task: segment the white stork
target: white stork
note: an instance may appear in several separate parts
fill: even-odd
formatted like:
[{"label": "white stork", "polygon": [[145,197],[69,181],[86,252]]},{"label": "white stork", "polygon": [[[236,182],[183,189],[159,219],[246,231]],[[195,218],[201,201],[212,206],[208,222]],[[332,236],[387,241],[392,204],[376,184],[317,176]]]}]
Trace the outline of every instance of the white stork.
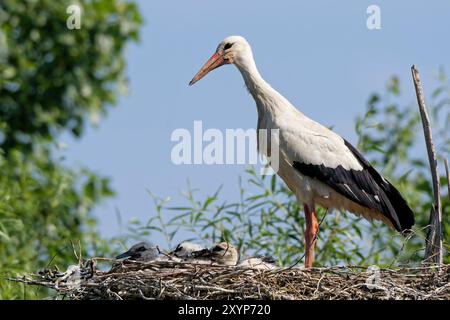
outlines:
[{"label": "white stork", "polygon": [[[318,223],[315,211],[316,204],[326,208],[334,208],[348,211],[370,220],[374,219],[379,220],[402,233],[407,232],[414,224],[413,212],[397,189],[377,172],[358,150],[337,134],[307,117],[299,111],[285,98],[268,84],[258,72],[249,43],[242,36],[230,36],[221,42],[212,56],[188,84],[193,85],[212,70],[226,64],[234,64],[243,76],[246,86],[256,102],[258,114],[257,129],[279,129],[279,168],[277,173],[284,181],[297,198],[299,204],[303,205],[306,219],[305,242],[305,267],[311,267],[313,263],[314,250],[318,229]],[[270,135],[268,135],[268,143],[270,146]],[[258,150],[262,152],[258,142]]]}]

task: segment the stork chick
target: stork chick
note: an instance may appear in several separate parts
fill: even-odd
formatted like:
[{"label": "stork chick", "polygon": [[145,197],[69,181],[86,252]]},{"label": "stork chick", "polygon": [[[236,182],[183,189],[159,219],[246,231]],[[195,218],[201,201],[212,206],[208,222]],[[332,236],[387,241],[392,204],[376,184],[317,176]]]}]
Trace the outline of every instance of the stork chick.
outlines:
[{"label": "stork chick", "polygon": [[149,244],[145,242],[139,242],[131,247],[130,249],[116,257],[119,260],[124,259],[136,261],[152,261],[158,258],[159,254],[158,248]]},{"label": "stork chick", "polygon": [[216,244],[212,247],[208,249],[204,249],[193,253],[192,258],[196,261],[206,264],[219,265],[235,266],[239,259],[239,254],[237,249],[228,242],[222,242]]}]

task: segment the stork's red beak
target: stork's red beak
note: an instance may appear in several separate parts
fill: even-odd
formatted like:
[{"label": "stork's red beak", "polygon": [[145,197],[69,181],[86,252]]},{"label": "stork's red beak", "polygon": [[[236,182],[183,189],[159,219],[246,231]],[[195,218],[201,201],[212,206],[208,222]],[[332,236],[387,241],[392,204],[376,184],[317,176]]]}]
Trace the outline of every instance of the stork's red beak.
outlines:
[{"label": "stork's red beak", "polygon": [[189,85],[190,86],[194,84],[201,79],[207,74],[211,71],[223,65],[228,63],[226,59],[224,58],[223,54],[216,52],[216,53],[212,55],[210,59],[206,62],[200,70],[193,78],[190,82]]}]

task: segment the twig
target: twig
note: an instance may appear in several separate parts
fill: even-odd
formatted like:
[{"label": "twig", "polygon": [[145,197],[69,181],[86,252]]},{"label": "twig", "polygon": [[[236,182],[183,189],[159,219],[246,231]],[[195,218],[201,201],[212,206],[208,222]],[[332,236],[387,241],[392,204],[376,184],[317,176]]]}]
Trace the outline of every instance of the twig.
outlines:
[{"label": "twig", "polygon": [[139,293],[141,298],[145,300],[155,300],[154,298],[150,298],[145,296],[142,291],[142,290],[139,289]]},{"label": "twig", "polygon": [[414,64],[411,68],[413,80],[422,121],[425,139],[431,171],[434,197],[434,204],[430,212],[430,226],[428,230],[427,237],[428,241],[426,242],[425,259],[426,262],[433,262],[438,265],[442,265],[442,227],[441,223],[442,219],[439,176],[437,166],[437,160],[435,148],[433,142],[430,122],[426,107],[422,86],[418,70]]},{"label": "twig", "polygon": [[446,174],[447,183],[448,191],[448,195],[450,201],[450,177],[448,161],[446,158],[444,161],[444,163]]},{"label": "twig", "polygon": [[115,296],[117,300],[123,300],[123,298],[117,293],[108,288],[106,292],[108,292],[106,293],[114,296]]}]

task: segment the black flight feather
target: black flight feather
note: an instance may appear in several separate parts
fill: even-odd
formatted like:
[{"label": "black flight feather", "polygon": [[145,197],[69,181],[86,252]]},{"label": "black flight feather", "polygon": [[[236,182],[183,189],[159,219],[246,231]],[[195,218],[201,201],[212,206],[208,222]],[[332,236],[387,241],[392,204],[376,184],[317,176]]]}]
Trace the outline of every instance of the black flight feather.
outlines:
[{"label": "black flight feather", "polygon": [[414,224],[414,216],[412,211],[398,190],[388,181],[380,175],[362,155],[361,153],[348,142],[344,140],[345,144],[357,159],[363,168],[362,170],[346,170],[340,165],[335,168],[329,168],[321,164],[322,165],[305,164],[294,160],[293,167],[304,175],[314,178],[324,183],[345,197],[364,207],[374,209],[380,212],[390,220],[396,230],[403,233],[409,231]]}]

